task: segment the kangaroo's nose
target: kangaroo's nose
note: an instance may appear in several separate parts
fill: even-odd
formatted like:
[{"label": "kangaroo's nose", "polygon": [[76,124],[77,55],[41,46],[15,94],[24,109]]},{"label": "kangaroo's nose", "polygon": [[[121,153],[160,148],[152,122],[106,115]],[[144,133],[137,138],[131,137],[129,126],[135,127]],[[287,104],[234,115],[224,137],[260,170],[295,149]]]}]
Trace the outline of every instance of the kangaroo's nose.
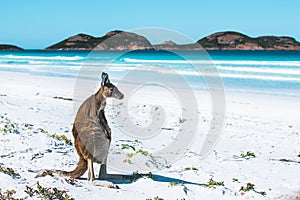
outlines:
[{"label": "kangaroo's nose", "polygon": [[113,90],[112,96],[118,99],[123,99],[124,97],[124,95],[119,91],[117,87],[116,86]]},{"label": "kangaroo's nose", "polygon": [[124,95],[121,93],[120,92],[119,98],[120,100],[124,98]]}]

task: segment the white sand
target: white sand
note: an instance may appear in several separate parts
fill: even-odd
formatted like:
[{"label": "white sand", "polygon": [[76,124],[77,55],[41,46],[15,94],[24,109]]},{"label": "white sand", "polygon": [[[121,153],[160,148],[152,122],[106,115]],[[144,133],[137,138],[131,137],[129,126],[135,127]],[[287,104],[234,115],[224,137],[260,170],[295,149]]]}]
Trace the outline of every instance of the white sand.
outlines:
[{"label": "white sand", "polygon": [[[300,147],[300,109],[299,98],[258,94],[251,94],[231,92],[226,92],[226,116],[222,134],[212,153],[203,160],[194,152],[201,147],[201,137],[195,140],[194,144],[187,153],[168,168],[154,171],[154,175],[161,175],[166,182],[146,178],[142,178],[132,183],[119,184],[121,189],[117,190],[93,186],[84,179],[78,180],[76,185],[70,185],[62,178],[48,176],[40,178],[34,178],[35,174],[27,171],[30,169],[57,169],[72,170],[76,165],[78,158],[74,147],[49,137],[53,133],[66,136],[73,140],[71,130],[73,121],[75,116],[73,102],[54,98],[55,96],[69,98],[73,98],[76,79],[32,76],[28,74],[9,72],[0,72],[0,113],[1,117],[0,138],[0,166],[5,167],[11,167],[22,176],[18,179],[0,172],[0,188],[4,191],[8,189],[13,189],[17,192],[15,197],[24,197],[28,196],[24,191],[27,185],[35,188],[38,180],[42,186],[55,187],[67,191],[70,196],[76,199],[144,199],[158,197],[166,199],[284,199],[300,193]],[[165,106],[167,119],[164,127],[174,128],[174,130],[163,130],[156,140],[139,144],[133,142],[129,144],[151,152],[159,149],[170,142],[180,127],[178,105],[168,97],[163,97],[163,92],[159,95],[151,95],[154,91],[147,90],[133,100],[134,104],[130,106],[130,115],[133,121],[143,126],[147,125],[149,105],[161,102]],[[122,151],[118,145],[125,144],[128,137],[119,130],[117,121],[115,120],[118,106],[108,104],[107,109],[107,116],[113,135],[111,158],[115,156],[117,150]],[[210,101],[205,92],[198,91],[199,103],[199,122],[203,134],[208,130],[210,118]],[[224,186],[218,186],[210,188],[188,183],[172,187],[169,182],[178,180],[202,184],[206,184],[211,177],[216,181],[224,181]],[[253,191],[243,193],[238,190],[247,183],[253,183],[257,192],[266,191],[266,197]],[[4,125],[14,123],[19,133],[4,133]],[[257,157],[248,159],[240,158],[240,153],[248,151],[254,152]],[[282,162],[277,159],[288,159],[296,162]],[[32,130],[25,127],[25,123],[33,125]],[[38,127],[48,130],[48,134],[43,133]],[[194,167],[198,170],[185,170],[186,167]],[[112,166],[108,172],[118,172]],[[134,168],[134,158],[132,164],[124,163]],[[233,177],[239,181],[233,182]]]}]

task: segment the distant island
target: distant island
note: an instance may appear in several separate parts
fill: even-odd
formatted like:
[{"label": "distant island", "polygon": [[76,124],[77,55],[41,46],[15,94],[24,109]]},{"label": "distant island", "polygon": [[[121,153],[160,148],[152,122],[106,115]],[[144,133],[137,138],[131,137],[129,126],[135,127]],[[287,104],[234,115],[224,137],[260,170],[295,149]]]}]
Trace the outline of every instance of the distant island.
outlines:
[{"label": "distant island", "polygon": [[[114,31],[106,33],[103,37],[94,37],[89,35],[83,34],[79,34],[66,39],[58,43],[48,47],[44,50],[148,50],[153,48],[151,44],[145,37],[132,33],[120,31]],[[112,36],[114,39],[109,40]]]},{"label": "distant island", "polygon": [[[231,31],[214,33],[199,40],[195,43],[189,44],[177,44],[172,41],[167,41],[160,44],[153,45],[143,36],[133,33],[116,30],[107,33],[101,37],[96,37],[84,34],[77,34],[44,49],[45,50],[300,50],[300,43],[291,37],[284,36],[280,37],[276,36],[262,36],[254,38],[248,36],[240,33]],[[0,50],[23,50],[22,48],[11,45],[0,45]],[[113,39],[109,38],[113,37]]]},{"label": "distant island", "polygon": [[0,44],[0,50],[4,50],[2,51],[7,50],[25,50],[21,48],[14,45],[2,44]]}]

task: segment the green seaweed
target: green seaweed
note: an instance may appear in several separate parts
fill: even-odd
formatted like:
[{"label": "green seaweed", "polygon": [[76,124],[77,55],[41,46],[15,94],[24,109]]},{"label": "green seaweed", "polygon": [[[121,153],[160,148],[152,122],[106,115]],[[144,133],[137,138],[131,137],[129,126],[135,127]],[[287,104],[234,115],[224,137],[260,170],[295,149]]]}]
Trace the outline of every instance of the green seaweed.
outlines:
[{"label": "green seaweed", "polygon": [[253,191],[264,196],[266,195],[266,192],[262,191],[259,191],[255,190],[254,185],[255,187],[255,185],[251,183],[247,183],[246,186],[241,186],[240,190],[238,191],[241,192],[246,192]]},{"label": "green seaweed", "polygon": [[221,182],[216,181],[211,178],[212,179],[208,179],[210,180],[205,184],[205,187],[210,188],[215,188],[217,186],[224,186],[224,181],[219,181]]},{"label": "green seaweed", "polygon": [[242,152],[240,155],[241,158],[247,159],[247,160],[251,158],[255,158],[256,157],[254,153],[255,152],[247,151],[246,153]]},{"label": "green seaweed", "polygon": [[33,187],[26,186],[25,193],[26,193],[31,197],[37,196],[39,198],[50,200],[56,199],[57,200],[72,200],[75,198],[72,198],[68,195],[66,191],[57,189],[56,187],[51,188],[50,186],[49,188],[41,186],[39,182],[37,182],[36,185],[37,189],[31,188]]},{"label": "green seaweed", "polygon": [[8,167],[8,168],[0,166],[0,172],[4,172],[3,173],[13,177],[14,178],[20,178],[21,177],[19,173],[15,172],[13,169]]},{"label": "green seaweed", "polygon": [[72,145],[72,141],[69,139],[64,135],[59,135],[55,133],[53,134],[49,137],[56,139],[60,141],[64,141],[66,144],[71,145]]}]

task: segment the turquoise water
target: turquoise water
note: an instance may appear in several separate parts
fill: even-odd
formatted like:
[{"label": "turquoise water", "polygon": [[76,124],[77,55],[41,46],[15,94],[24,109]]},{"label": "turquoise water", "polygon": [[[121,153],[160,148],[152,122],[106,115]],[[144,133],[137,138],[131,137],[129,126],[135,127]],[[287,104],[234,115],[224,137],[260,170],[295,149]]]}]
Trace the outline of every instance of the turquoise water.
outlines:
[{"label": "turquoise water", "polygon": [[[205,77],[220,76],[223,82],[225,90],[233,90],[251,92],[257,92],[284,95],[300,95],[300,51],[210,51],[206,52],[192,51],[179,51],[175,52],[159,51],[135,51],[131,52],[113,51],[96,52],[82,51],[4,51],[0,53],[0,71],[14,71],[36,75],[75,78],[94,78],[103,70],[108,71],[111,75],[112,79],[118,80],[131,71],[146,66],[151,66],[151,70],[157,70],[157,73],[166,74],[166,77],[172,73],[178,74],[186,79],[195,88],[205,88]],[[219,74],[209,74],[207,70],[212,68],[217,69]]]}]

